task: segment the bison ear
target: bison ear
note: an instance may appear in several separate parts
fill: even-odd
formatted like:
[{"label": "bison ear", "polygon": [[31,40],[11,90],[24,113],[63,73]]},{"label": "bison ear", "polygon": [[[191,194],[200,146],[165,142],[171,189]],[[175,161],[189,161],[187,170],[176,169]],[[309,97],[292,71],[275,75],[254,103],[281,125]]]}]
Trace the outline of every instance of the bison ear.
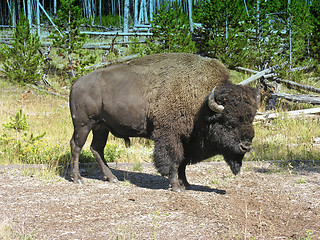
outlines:
[{"label": "bison ear", "polygon": [[223,105],[219,105],[215,100],[214,92],[216,87],[214,87],[212,91],[209,95],[208,100],[208,105],[210,109],[214,112],[220,113],[224,110],[224,106]]}]

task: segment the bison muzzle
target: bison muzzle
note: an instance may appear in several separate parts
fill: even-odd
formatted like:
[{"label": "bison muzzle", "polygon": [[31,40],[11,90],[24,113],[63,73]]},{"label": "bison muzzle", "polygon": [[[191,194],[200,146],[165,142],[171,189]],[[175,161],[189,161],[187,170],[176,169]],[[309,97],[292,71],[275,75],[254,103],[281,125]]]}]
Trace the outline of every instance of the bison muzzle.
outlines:
[{"label": "bison muzzle", "polygon": [[103,173],[106,180],[117,183],[117,179],[110,170],[104,158],[104,149],[110,131],[114,136],[125,139],[127,144],[130,137],[141,137],[150,139],[154,141],[154,165],[163,176],[168,176],[170,186],[173,191],[182,191],[191,187],[187,181],[185,171],[187,165],[199,162],[219,154],[224,156],[225,160],[234,174],[239,173],[244,155],[251,149],[254,135],[253,122],[257,109],[257,90],[247,86],[235,85],[231,83],[229,73],[225,66],[215,59],[205,58],[197,55],[181,53],[151,55],[122,64],[112,66],[94,71],[87,75],[79,78],[72,86],[70,94],[70,109],[74,127],[74,131],[71,141],[71,178],[76,182],[82,182],[79,170],[79,154],[91,130],[93,134],[91,150]]}]

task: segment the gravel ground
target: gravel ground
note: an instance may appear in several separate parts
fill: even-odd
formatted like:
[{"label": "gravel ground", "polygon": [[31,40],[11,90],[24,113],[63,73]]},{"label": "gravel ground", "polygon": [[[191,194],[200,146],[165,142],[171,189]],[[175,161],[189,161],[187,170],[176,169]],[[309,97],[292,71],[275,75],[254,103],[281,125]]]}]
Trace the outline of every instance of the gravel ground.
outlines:
[{"label": "gravel ground", "polygon": [[36,171],[15,166],[0,166],[0,239],[167,239],[268,239],[320,239],[320,162],[316,163],[293,161],[288,169],[280,168],[277,163],[263,162],[244,163],[241,174],[234,177],[225,163],[202,163],[187,167],[187,177],[193,189],[180,193],[168,191],[168,181],[157,174],[152,164],[143,164],[140,171],[134,171],[133,164],[109,164],[120,181],[116,184],[104,182],[96,164],[83,164],[80,169],[86,181],[83,185],[74,184],[62,176],[49,176],[40,170]]}]

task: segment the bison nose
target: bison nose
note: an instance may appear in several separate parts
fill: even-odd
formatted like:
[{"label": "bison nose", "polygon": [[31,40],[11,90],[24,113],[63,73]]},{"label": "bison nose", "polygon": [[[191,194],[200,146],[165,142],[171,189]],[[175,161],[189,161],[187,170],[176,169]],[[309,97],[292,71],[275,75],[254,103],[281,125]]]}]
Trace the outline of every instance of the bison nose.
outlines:
[{"label": "bison nose", "polygon": [[252,146],[252,144],[248,142],[243,142],[239,144],[239,149],[241,153],[245,153],[250,151]]}]

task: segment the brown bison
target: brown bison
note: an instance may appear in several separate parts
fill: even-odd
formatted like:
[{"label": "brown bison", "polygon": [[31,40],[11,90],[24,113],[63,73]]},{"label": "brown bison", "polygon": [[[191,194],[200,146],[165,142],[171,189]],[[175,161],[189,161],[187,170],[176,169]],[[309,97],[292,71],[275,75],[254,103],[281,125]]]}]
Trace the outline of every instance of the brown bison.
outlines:
[{"label": "brown bison", "polygon": [[215,59],[205,58],[197,55],[181,53],[151,55],[122,64],[112,66],[94,71],[87,75],[79,78],[72,86],[70,96],[70,109],[74,127],[74,131],[71,141],[71,178],[76,182],[82,182],[79,170],[79,155],[90,131],[94,132],[91,146],[91,150],[103,173],[105,179],[111,182],[117,182],[117,178],[113,175],[104,159],[104,149],[110,131],[116,137],[123,138],[128,142],[130,137],[143,137],[153,140],[155,144],[154,153],[154,165],[163,176],[168,176],[170,186],[173,191],[181,191],[190,187],[185,174],[186,165],[196,163],[218,154],[222,155],[235,175],[240,171],[243,157],[251,148],[254,135],[253,122],[257,108],[257,90],[247,86],[241,86],[232,84],[229,79],[229,73],[225,66]]}]

